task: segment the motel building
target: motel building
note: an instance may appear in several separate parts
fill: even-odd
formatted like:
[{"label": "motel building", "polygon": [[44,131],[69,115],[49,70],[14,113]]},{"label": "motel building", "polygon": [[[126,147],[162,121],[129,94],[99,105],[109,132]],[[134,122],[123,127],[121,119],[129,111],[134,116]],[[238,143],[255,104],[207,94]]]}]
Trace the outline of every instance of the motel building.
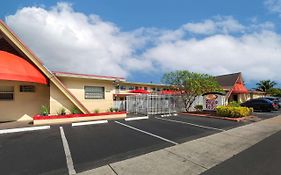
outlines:
[{"label": "motel building", "polygon": [[93,113],[97,110],[104,113],[114,106],[114,101],[124,100],[126,95],[134,95],[138,94],[158,92],[162,90],[167,86],[159,84],[126,82],[125,78],[119,77],[103,76],[79,74],[60,72],[52,72],[46,68],[37,56],[29,49],[23,43],[11,30],[4,22],[0,21],[0,122],[7,121],[11,121],[32,120],[32,116],[39,114],[42,106],[48,107],[50,115],[56,115],[61,109],[65,109],[68,114],[74,108],[78,109],[81,113],[86,114]]},{"label": "motel building", "polygon": [[[66,113],[70,113],[75,108],[84,114],[94,113],[95,111],[104,112],[113,107],[123,105],[123,110],[126,96],[140,94],[171,94],[167,85],[161,84],[128,82],[122,77],[103,76],[79,74],[63,72],[52,72],[46,68],[37,56],[29,49],[25,45],[11,30],[7,25],[0,21],[0,122],[9,121],[13,121],[32,120],[33,116],[39,114],[40,110],[43,105],[48,108],[50,115],[56,115],[61,109],[65,109]],[[244,85],[241,73],[219,76],[215,77],[222,86],[226,93],[227,99],[229,101],[233,100],[241,102],[251,98],[255,98],[256,95],[247,90]]]}]

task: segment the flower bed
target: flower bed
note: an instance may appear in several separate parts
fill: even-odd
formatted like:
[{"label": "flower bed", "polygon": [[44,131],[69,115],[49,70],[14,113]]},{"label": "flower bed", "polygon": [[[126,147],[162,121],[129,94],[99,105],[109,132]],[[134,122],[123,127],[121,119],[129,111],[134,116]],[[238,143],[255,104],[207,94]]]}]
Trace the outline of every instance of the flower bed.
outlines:
[{"label": "flower bed", "polygon": [[58,115],[48,115],[50,116],[37,115],[33,117],[33,121],[34,125],[52,124],[63,123],[77,122],[86,121],[96,120],[109,119],[125,118],[127,113],[125,112],[104,112],[102,113],[81,114],[76,114]]}]

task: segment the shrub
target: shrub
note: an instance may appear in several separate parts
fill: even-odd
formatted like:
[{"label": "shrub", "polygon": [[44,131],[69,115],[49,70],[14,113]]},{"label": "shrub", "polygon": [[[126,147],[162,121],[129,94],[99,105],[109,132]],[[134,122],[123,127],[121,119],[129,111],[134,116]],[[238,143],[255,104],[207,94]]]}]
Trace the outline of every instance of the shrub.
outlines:
[{"label": "shrub", "polygon": [[99,109],[95,109],[94,112],[95,113],[99,113]]},{"label": "shrub", "polygon": [[231,101],[227,106],[236,107],[240,107],[240,103],[235,101]]},{"label": "shrub", "polygon": [[219,106],[217,107],[216,108],[216,112],[219,116],[228,117],[236,118],[243,117],[251,115],[251,114],[253,110],[252,108],[242,107],[225,106]]},{"label": "shrub", "polygon": [[65,115],[66,114],[66,110],[63,108],[62,108],[56,113],[59,115]]},{"label": "shrub", "polygon": [[110,112],[114,112],[114,108],[112,107],[110,107],[109,110]]},{"label": "shrub", "polygon": [[120,110],[117,108],[112,109],[115,111],[113,112],[118,112]]},{"label": "shrub", "polygon": [[74,114],[80,114],[81,113],[79,109],[75,107],[74,106],[71,110],[71,113]]},{"label": "shrub", "polygon": [[43,105],[42,105],[40,109],[40,115],[45,116],[47,116],[49,114],[49,110],[47,106]]},{"label": "shrub", "polygon": [[203,105],[195,105],[194,107],[196,111],[202,111],[203,109]]}]

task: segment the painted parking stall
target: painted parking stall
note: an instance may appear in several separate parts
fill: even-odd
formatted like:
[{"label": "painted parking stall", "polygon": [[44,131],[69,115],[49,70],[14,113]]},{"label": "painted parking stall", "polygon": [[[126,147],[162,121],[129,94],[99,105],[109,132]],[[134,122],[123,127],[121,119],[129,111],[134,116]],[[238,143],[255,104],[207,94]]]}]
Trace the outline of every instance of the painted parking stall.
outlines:
[{"label": "painted parking stall", "polygon": [[[180,114],[176,116],[172,115],[142,117],[135,120],[129,120],[121,119],[116,121],[108,120],[103,120],[91,122],[82,122],[59,126],[47,126],[36,128],[37,130],[29,129],[31,130],[13,130],[17,133],[12,132],[0,134],[0,167],[3,174],[73,174],[96,168],[126,159],[148,153],[202,137],[216,133],[223,132],[229,129],[248,124],[247,122],[237,122],[200,117],[183,115]],[[265,118],[272,117],[281,113],[279,111],[275,113],[258,113]]]},{"label": "painted parking stall", "polygon": [[58,128],[52,128],[47,130],[25,131],[16,133],[2,134],[0,136],[0,164],[1,174],[9,175],[12,174],[26,174],[31,175],[42,174],[47,172],[51,174],[68,174],[66,162],[60,134]]},{"label": "painted parking stall", "polygon": [[202,126],[210,127],[215,128],[221,130],[227,130],[236,127],[241,126],[248,123],[243,122],[239,122],[224,120],[212,118],[202,117],[198,116],[194,116],[186,114],[180,114],[176,116],[170,116],[166,118],[168,119],[175,120],[189,123]]},{"label": "painted parking stall", "polygon": [[126,127],[120,125],[114,122],[110,122],[105,124],[83,126],[77,127],[64,127],[64,131],[69,144],[70,149],[74,165],[76,172],[80,172],[101,166],[109,163],[118,161],[126,159],[135,156],[154,151],[156,150],[174,145],[165,141]]},{"label": "painted parking stall", "polygon": [[130,126],[138,129],[144,131],[155,134],[156,135],[172,141],[176,143],[180,143],[200,137],[215,133],[220,131],[212,130],[196,126],[189,125],[178,123],[162,120],[157,119],[154,117],[150,117],[150,119],[148,120],[135,121],[123,122],[121,122]]}]

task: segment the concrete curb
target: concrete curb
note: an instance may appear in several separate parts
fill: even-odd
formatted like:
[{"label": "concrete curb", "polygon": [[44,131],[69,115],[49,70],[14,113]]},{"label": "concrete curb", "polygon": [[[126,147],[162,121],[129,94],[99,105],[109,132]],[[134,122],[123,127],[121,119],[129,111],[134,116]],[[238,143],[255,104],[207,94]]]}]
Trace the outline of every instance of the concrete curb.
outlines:
[{"label": "concrete curb", "polygon": [[134,174],[138,175],[147,174],[155,174],[171,175],[200,174],[210,168],[228,159],[273,134],[281,130],[281,114],[279,116],[253,123],[208,136],[187,142],[153,152],[104,166],[88,171],[80,173],[82,175],[93,174]]}]

